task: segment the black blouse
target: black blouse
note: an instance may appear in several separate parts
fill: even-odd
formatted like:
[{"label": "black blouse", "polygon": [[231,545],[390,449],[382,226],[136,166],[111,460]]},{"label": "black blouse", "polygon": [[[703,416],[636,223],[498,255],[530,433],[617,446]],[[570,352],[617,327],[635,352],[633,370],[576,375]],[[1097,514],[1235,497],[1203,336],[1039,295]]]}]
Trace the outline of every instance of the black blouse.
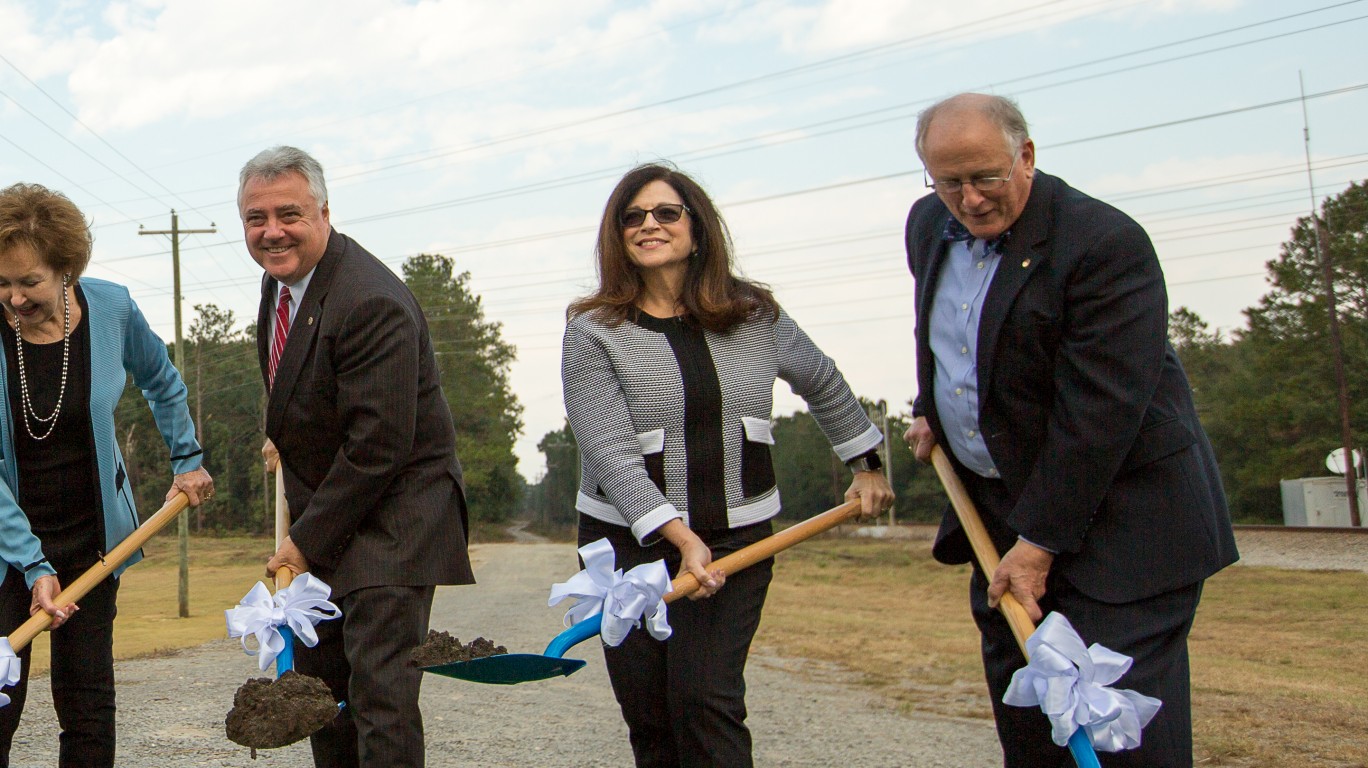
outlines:
[{"label": "black blouse", "polygon": [[[0,331],[7,363],[10,415],[14,429],[14,448],[19,474],[18,500],[50,563],[59,571],[87,568],[98,560],[104,548],[103,518],[90,416],[90,318],[83,291],[78,285],[75,291],[83,319],[71,334],[66,388],[62,397],[61,410],[51,435],[36,441],[26,425],[31,423],[37,435],[43,435],[52,424],[24,420],[16,347],[16,334],[12,322],[6,322]],[[28,391],[34,409],[43,417],[53,412],[61,385],[63,342],[36,344],[25,341],[23,348]]]}]

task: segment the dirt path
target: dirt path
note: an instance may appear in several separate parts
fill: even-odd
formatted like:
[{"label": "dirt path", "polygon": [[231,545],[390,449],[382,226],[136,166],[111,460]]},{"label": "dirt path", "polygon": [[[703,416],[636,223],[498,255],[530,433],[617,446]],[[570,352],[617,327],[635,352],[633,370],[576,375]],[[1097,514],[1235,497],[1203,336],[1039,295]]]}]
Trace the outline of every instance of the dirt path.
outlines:
[{"label": "dirt path", "polygon": [[[989,721],[902,716],[885,708],[836,668],[798,660],[757,656],[748,667],[750,718],[758,765],[859,768],[980,766],[993,764],[999,754]],[[628,766],[632,763],[625,730],[606,677],[600,648],[592,639],[567,654],[588,660],[588,666],[570,677],[515,686],[487,686],[429,675],[422,691],[430,766],[581,768]],[[161,658],[119,662],[116,668],[119,696],[119,764],[171,768],[189,766],[302,768],[312,765],[306,743],[261,753],[257,762],[223,736],[223,721],[235,690],[257,670],[235,641],[224,640]],[[544,606],[550,585],[573,574],[575,556],[572,544],[484,544],[473,549],[479,587],[439,589],[431,625],[467,640],[482,634],[516,652],[539,652],[560,629],[563,609]],[[33,681],[29,704],[11,756],[16,767],[56,765],[56,728],[46,676]]]}]

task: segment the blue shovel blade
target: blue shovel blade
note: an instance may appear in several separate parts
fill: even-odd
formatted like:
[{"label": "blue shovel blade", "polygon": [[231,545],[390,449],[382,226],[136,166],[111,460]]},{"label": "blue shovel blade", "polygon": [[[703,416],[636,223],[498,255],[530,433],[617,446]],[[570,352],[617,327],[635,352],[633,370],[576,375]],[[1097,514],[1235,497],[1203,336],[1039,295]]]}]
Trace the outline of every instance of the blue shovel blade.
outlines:
[{"label": "blue shovel blade", "polygon": [[533,654],[500,654],[469,660],[425,667],[424,671],[449,677],[481,683],[507,685],[569,675],[586,665],[586,661]]},{"label": "blue shovel blade", "polygon": [[564,653],[576,644],[599,634],[601,626],[601,615],[595,615],[572,626],[555,637],[548,645],[544,654],[499,654],[470,660],[423,667],[424,671],[448,677],[482,683],[508,685],[570,675],[586,665],[584,660],[564,658]]}]

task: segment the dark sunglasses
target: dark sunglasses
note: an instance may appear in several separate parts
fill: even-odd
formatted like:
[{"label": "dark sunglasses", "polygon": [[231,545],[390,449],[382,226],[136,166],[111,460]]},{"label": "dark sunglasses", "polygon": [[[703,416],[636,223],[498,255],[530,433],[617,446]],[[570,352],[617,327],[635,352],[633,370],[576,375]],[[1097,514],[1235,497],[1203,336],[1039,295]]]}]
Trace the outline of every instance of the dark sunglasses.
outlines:
[{"label": "dark sunglasses", "polygon": [[684,204],[660,204],[651,209],[629,208],[623,211],[619,217],[620,224],[625,228],[634,228],[643,225],[648,214],[652,216],[659,225],[677,223],[688,209]]}]

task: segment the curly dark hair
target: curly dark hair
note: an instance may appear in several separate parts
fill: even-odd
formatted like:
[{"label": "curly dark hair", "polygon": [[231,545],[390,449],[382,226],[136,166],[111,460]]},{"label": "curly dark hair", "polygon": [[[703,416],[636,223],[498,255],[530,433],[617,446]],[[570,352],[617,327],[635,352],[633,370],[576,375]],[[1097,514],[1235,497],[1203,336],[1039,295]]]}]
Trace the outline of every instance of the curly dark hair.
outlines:
[{"label": "curly dark hair", "polygon": [[70,274],[74,283],[89,264],[92,251],[92,238],[87,220],[73,202],[64,195],[37,184],[17,183],[0,191],[0,253],[22,245],[31,249],[43,263],[59,274]]},{"label": "curly dark hair", "polygon": [[711,199],[697,182],[671,165],[652,163],[635,167],[621,179],[609,197],[601,219],[596,247],[599,287],[595,292],[572,302],[567,311],[567,317],[592,312],[609,324],[616,324],[639,312],[636,304],[645,287],[639,270],[628,253],[620,215],[643,188],[652,182],[663,181],[675,190],[689,211],[691,234],[696,250],[689,260],[681,302],[685,311],[684,316],[707,330],[724,332],[757,313],[777,320],[778,305],[769,289],[762,284],[739,277],[733,273],[733,245],[726,225]]}]

